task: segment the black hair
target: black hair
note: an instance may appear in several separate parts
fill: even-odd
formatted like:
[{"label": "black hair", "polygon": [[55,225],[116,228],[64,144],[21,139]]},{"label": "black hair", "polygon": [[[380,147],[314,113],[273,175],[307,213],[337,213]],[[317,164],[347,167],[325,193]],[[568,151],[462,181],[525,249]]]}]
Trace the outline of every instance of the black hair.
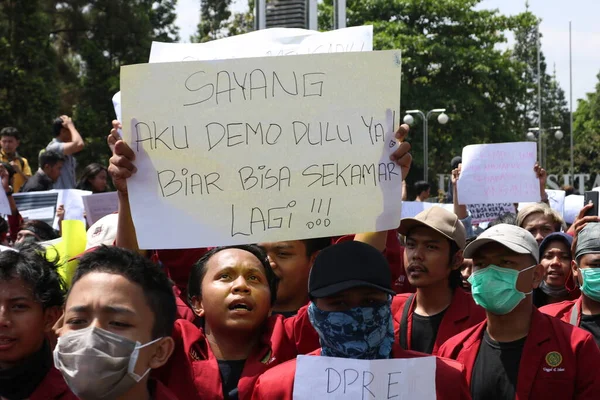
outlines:
[{"label": "black hair", "polygon": [[13,178],[16,173],[16,172],[13,166],[9,163],[5,162],[1,162],[2,166],[6,169],[9,175],[9,181],[12,181]]},{"label": "black hair", "polygon": [[502,214],[501,214],[494,220],[490,222],[487,229],[488,229],[496,225],[502,224],[517,225],[517,215],[514,213],[507,212]]},{"label": "black hair", "polygon": [[58,117],[53,121],[52,126],[53,135],[56,137],[58,137],[63,127],[63,123],[64,123],[63,119],[59,117]]},{"label": "black hair", "polygon": [[305,246],[306,250],[306,256],[310,258],[313,254],[326,248],[331,245],[331,237],[324,237],[320,238],[306,239],[302,240]]},{"label": "black hair", "polygon": [[155,339],[171,335],[176,317],[177,308],[171,281],[160,267],[142,256],[132,251],[115,247],[108,247],[104,245],[82,256],[72,280],[72,288],[83,276],[94,272],[120,275],[141,287],[149,307],[154,314],[155,319],[151,338]]},{"label": "black hair", "polygon": [[22,223],[19,230],[27,230],[33,232],[39,239],[39,241],[44,241],[56,239],[60,236],[57,231],[44,221],[38,220],[29,220]]},{"label": "black hair", "polygon": [[[451,271],[449,277],[449,286],[453,289],[457,288],[462,286],[462,276],[459,268]],[[460,249],[456,242],[448,239],[450,245],[449,256],[449,263],[453,268],[453,262],[456,255],[460,250]]]},{"label": "black hair", "polygon": [[58,152],[52,151],[43,151],[39,156],[39,167],[43,169],[44,166],[47,165],[51,166],[51,167],[55,165],[59,162],[64,162],[64,157],[60,154]]},{"label": "black hair", "polygon": [[26,283],[31,289],[35,298],[42,306],[44,310],[56,306],[60,307],[64,304],[65,294],[65,285],[63,280],[57,271],[57,260],[47,260],[42,248],[36,245],[31,244],[21,248],[19,252],[15,251],[7,250],[0,252],[0,280],[7,281],[14,279],[19,279]]},{"label": "black hair", "polygon": [[424,192],[428,190],[430,190],[431,186],[427,181],[418,181],[414,183],[415,192],[417,196]]},{"label": "black hair", "polygon": [[457,166],[462,163],[462,157],[460,156],[455,156],[451,161],[451,169],[453,170],[459,167]]},{"label": "black hair", "polygon": [[8,223],[5,218],[1,217],[0,218],[0,234],[8,233],[9,229],[9,227]]},{"label": "black hair", "polygon": [[90,180],[95,178],[100,172],[104,171],[108,172],[106,167],[98,163],[93,163],[86,166],[83,171],[81,177],[77,183],[76,188],[81,190],[94,191],[89,181]]},{"label": "black hair", "polygon": [[465,246],[469,244],[478,238],[476,237],[478,236],[472,236],[468,238],[467,237],[465,244]]},{"label": "black hair", "polygon": [[0,130],[0,137],[5,137],[3,136],[12,137],[16,139],[16,140],[20,140],[20,138],[19,131],[14,127],[5,127]]},{"label": "black hair", "polygon": [[267,281],[271,294],[271,306],[276,302],[277,288],[279,280],[273,271],[269,262],[266,251],[262,247],[253,244],[249,245],[239,245],[223,246],[214,248],[209,251],[196,262],[193,266],[189,277],[187,290],[188,294],[188,301],[191,306],[193,297],[201,298],[202,292],[202,282],[207,272],[207,265],[210,258],[219,252],[230,249],[237,249],[249,252],[257,258],[261,263],[264,269]]}]

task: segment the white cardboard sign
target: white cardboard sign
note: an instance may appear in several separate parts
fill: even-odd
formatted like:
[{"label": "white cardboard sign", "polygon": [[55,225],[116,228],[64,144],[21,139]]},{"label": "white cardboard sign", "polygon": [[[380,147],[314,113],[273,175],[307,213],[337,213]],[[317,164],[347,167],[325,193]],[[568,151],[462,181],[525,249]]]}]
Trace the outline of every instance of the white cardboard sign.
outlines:
[{"label": "white cardboard sign", "polygon": [[391,399],[408,399],[431,400],[436,399],[436,386],[435,382],[436,366],[436,357],[426,357],[399,359],[371,360],[362,360],[330,357],[301,355],[297,357],[293,396],[293,400],[333,399],[350,400]]},{"label": "white cardboard sign", "polygon": [[[387,51],[223,60],[207,62],[163,63],[126,66],[121,71],[124,138],[136,155],[137,173],[128,180],[129,196],[139,243],[142,248],[187,248],[298,239],[393,229],[399,225],[402,174],[399,167],[388,158],[396,148],[394,129],[398,121],[401,58],[398,51]],[[155,231],[156,226],[179,235],[161,235]]]},{"label": "white cardboard sign", "polygon": [[521,202],[536,202],[541,200],[539,190],[539,181],[536,176],[534,170],[536,159],[536,144],[528,142],[472,145],[464,147],[462,155],[462,170],[458,182],[458,198],[460,204],[516,203]]}]

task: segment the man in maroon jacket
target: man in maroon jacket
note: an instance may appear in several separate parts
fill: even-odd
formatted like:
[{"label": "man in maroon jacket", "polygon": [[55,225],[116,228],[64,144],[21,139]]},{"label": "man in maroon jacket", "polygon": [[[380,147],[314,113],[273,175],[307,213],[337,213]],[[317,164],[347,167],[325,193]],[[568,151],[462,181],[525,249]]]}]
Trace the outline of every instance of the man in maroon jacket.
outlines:
[{"label": "man in maroon jacket", "polygon": [[487,320],[455,336],[442,345],[439,355],[457,360],[465,366],[473,400],[505,399],[600,399],[600,382],[597,378],[597,372],[600,367],[600,352],[589,333],[541,313],[533,306],[532,292],[540,283],[544,274],[544,268],[539,262],[538,246],[534,237],[524,229],[513,225],[501,224],[488,229],[465,249],[465,256],[473,259],[474,271],[469,279],[475,301],[486,309]]},{"label": "man in maroon jacket", "polygon": [[[391,299],[395,292],[391,286],[389,266],[382,254],[372,247],[363,243],[354,241],[339,244],[322,251],[317,258],[309,279],[309,292],[312,301],[309,306],[309,315],[310,321],[319,335],[321,348],[309,355],[354,359],[375,360],[425,357],[427,355],[401,349],[394,340],[393,320],[391,313]],[[267,371],[259,377],[253,395],[253,400],[272,399],[292,399],[296,370],[296,360],[292,360]],[[462,373],[462,366],[449,360],[444,360],[436,357],[435,376],[437,399],[469,399],[468,389]]]}]

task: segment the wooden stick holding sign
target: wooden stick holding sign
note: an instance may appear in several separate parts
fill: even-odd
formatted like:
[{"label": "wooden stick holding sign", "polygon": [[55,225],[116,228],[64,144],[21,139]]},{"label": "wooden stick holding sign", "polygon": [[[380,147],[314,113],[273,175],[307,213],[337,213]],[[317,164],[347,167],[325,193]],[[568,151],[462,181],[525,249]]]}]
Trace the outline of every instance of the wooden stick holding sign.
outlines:
[{"label": "wooden stick holding sign", "polygon": [[[399,226],[402,173],[390,157],[396,146],[394,127],[399,124],[400,54],[396,51],[386,51],[226,60],[222,61],[150,64],[122,67],[121,76],[124,139],[135,153],[138,172],[128,182],[129,197],[140,248],[187,248],[341,235],[346,233],[380,231]],[[158,225],[164,234],[155,230]]]}]

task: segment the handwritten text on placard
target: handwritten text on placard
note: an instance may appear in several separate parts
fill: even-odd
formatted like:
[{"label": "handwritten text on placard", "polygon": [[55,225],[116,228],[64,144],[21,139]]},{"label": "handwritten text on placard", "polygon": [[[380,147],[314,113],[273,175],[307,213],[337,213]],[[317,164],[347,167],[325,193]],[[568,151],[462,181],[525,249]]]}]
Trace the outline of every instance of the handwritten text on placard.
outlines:
[{"label": "handwritten text on placard", "polygon": [[528,142],[473,145],[464,147],[462,155],[462,171],[458,181],[458,198],[460,204],[517,203],[523,201],[540,201],[540,195],[539,182],[533,169],[536,161],[536,144]]},{"label": "handwritten text on placard", "polygon": [[471,214],[473,224],[480,224],[478,223],[493,221],[501,215],[507,213],[516,213],[515,206],[513,203],[495,203],[490,204],[474,204],[468,205],[468,209]]},{"label": "handwritten text on placard", "polygon": [[[394,129],[398,122],[400,75],[400,56],[397,51],[377,52],[262,58],[205,62],[148,64],[122,68],[121,79],[125,139],[136,154],[137,173],[128,183],[133,216],[140,245],[146,248],[181,248],[329,236],[354,232],[392,229],[400,224],[401,169],[388,158],[395,148]],[[156,226],[182,235],[157,235]]]},{"label": "handwritten text on placard", "polygon": [[296,366],[296,373],[294,383],[294,400],[331,399],[364,400],[397,398],[427,400],[436,398],[435,381],[436,362],[434,357],[427,357],[404,359],[374,360],[362,360],[316,356],[298,356]]}]

